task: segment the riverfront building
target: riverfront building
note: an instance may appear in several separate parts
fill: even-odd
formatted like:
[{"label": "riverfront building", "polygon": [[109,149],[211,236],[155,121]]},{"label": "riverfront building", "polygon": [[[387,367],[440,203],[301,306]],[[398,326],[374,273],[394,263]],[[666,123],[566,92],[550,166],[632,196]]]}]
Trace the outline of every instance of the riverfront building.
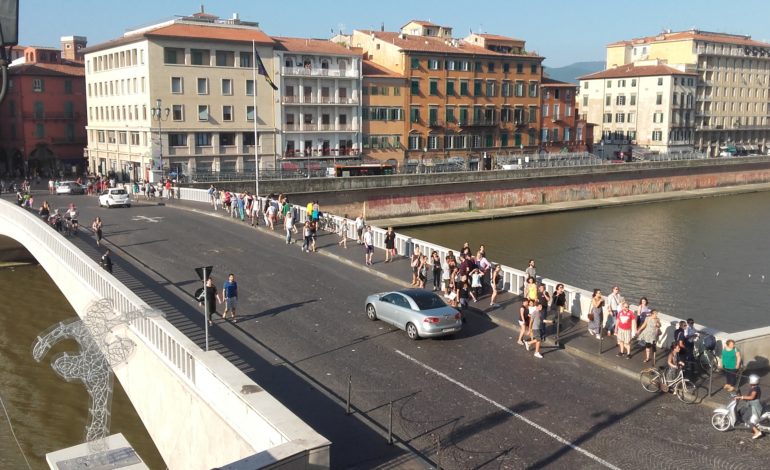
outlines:
[{"label": "riverfront building", "polygon": [[541,90],[542,102],[541,109],[542,149],[548,152],[581,152],[587,150],[586,133],[586,121],[579,119],[579,114],[576,107],[577,85],[556,80],[543,76],[541,83]]},{"label": "riverfront building", "polygon": [[770,129],[768,102],[768,90],[770,86],[770,44],[754,40],[749,36],[693,30],[674,32],[666,31],[658,35],[616,42],[608,45],[606,49],[607,69],[648,60],[659,60],[671,67],[682,68],[697,74],[694,111],[695,129],[694,144],[696,149],[714,156],[721,150],[744,152],[766,151],[769,145]]},{"label": "riverfront building", "polygon": [[410,21],[397,32],[355,30],[350,36],[338,36],[333,39],[363,49],[366,59],[405,81],[404,116],[400,142],[404,147],[402,158],[405,163],[429,163],[434,159],[458,158],[474,167],[485,153],[505,154],[523,150],[531,152],[540,149],[540,88],[543,57],[526,50],[524,40],[489,34],[471,34],[463,39],[453,38],[451,28],[423,21]]},{"label": "riverfront building", "polygon": [[363,105],[362,112],[363,152],[367,157],[397,165],[402,163],[405,149],[403,137],[405,126],[405,110],[407,95],[406,80],[404,76],[366,59],[363,63],[363,83],[362,92]]},{"label": "riverfront building", "polygon": [[[277,80],[275,50],[277,43],[260,29],[257,23],[240,20],[236,14],[228,20],[202,12],[129,31],[119,38],[85,49],[88,104],[88,155],[90,171],[106,174],[115,173],[131,179],[152,179],[168,173],[255,172],[255,154],[258,150],[261,167],[269,168],[277,165],[279,155],[280,111],[277,94],[263,76],[253,77],[254,55],[252,47],[253,42],[268,76]],[[259,136],[258,149],[255,150],[255,122]]]},{"label": "riverfront building", "polygon": [[83,65],[77,53],[85,46],[86,38],[78,36],[68,36],[61,39],[62,49],[43,47],[14,47],[11,51],[14,60],[8,71],[7,94],[0,108],[0,175],[18,176],[35,174],[52,175],[79,173],[85,168],[84,159],[86,112],[85,74]]},{"label": "riverfront building", "polygon": [[282,126],[284,167],[292,167],[291,159],[334,159],[358,157],[361,146],[361,52],[326,40],[298,38],[275,37],[277,58],[281,66],[281,122]]},{"label": "riverfront building", "polygon": [[650,152],[666,153],[692,151],[694,135],[694,100],[696,76],[692,73],[651,61],[616,67],[600,72],[580,77],[581,111],[589,122],[595,123],[593,140],[600,143],[598,150],[605,158],[623,158],[635,154]]}]

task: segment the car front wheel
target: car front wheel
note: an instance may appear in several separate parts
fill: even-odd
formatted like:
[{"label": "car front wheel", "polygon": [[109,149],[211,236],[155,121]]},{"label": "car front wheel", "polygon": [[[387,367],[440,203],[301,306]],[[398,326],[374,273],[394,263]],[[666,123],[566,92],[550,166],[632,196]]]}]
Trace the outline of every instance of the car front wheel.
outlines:
[{"label": "car front wheel", "polygon": [[377,320],[376,310],[374,306],[371,304],[367,304],[366,309],[366,313],[368,318],[373,321]]},{"label": "car front wheel", "polygon": [[406,326],[406,331],[407,335],[411,340],[415,340],[419,339],[419,335],[417,327],[412,323],[408,323]]}]

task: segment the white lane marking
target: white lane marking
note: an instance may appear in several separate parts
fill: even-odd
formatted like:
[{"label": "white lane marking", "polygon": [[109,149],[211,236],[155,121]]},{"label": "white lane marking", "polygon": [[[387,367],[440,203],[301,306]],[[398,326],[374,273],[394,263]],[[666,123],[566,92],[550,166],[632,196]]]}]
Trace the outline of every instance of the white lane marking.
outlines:
[{"label": "white lane marking", "polygon": [[140,215],[136,215],[138,216],[135,216],[130,220],[135,221],[144,221],[152,223],[157,223],[165,217],[148,217]]},{"label": "white lane marking", "polygon": [[448,381],[492,405],[500,410],[505,412],[517,419],[531,426],[559,442],[570,447],[580,453],[600,464],[610,469],[617,470],[621,470],[620,468],[608,462],[596,455],[578,446],[540,425],[506,407],[447,375],[399,350],[394,350],[397,354]]}]

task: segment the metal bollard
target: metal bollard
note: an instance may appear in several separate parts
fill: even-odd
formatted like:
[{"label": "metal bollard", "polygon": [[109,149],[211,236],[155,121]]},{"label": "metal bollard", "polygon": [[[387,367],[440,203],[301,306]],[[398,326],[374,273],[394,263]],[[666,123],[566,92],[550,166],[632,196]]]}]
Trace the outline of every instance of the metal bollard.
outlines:
[{"label": "metal bollard", "polygon": [[560,335],[561,311],[561,307],[557,312],[556,334],[555,340],[555,344],[558,348],[560,345]]},{"label": "metal bollard", "polygon": [[713,370],[713,366],[709,368],[709,379],[708,396],[711,397],[712,395],[712,388]]},{"label": "metal bollard", "polygon": [[602,348],[604,335],[602,334],[603,332],[603,327],[600,326],[599,333],[600,338],[599,347],[599,355],[603,354],[602,353],[603,347]]},{"label": "metal bollard", "polygon": [[389,403],[389,417],[388,438],[388,445],[392,445],[394,441],[393,440],[393,403],[391,400]]},{"label": "metal bollard", "polygon": [[351,393],[352,381],[352,377],[353,376],[349,375],[348,380],[347,402],[346,403],[346,414],[349,415],[351,414]]}]

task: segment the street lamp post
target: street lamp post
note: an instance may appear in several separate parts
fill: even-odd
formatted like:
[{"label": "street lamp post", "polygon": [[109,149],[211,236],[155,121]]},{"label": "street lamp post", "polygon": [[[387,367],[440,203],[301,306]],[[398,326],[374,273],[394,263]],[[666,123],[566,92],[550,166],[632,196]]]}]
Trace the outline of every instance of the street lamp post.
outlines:
[{"label": "street lamp post", "polygon": [[167,107],[162,109],[162,102],[159,97],[156,101],[156,106],[151,108],[152,118],[158,121],[159,161],[161,176],[161,183],[163,182],[164,176],[163,156],[162,137],[162,122],[168,119],[171,110]]}]

